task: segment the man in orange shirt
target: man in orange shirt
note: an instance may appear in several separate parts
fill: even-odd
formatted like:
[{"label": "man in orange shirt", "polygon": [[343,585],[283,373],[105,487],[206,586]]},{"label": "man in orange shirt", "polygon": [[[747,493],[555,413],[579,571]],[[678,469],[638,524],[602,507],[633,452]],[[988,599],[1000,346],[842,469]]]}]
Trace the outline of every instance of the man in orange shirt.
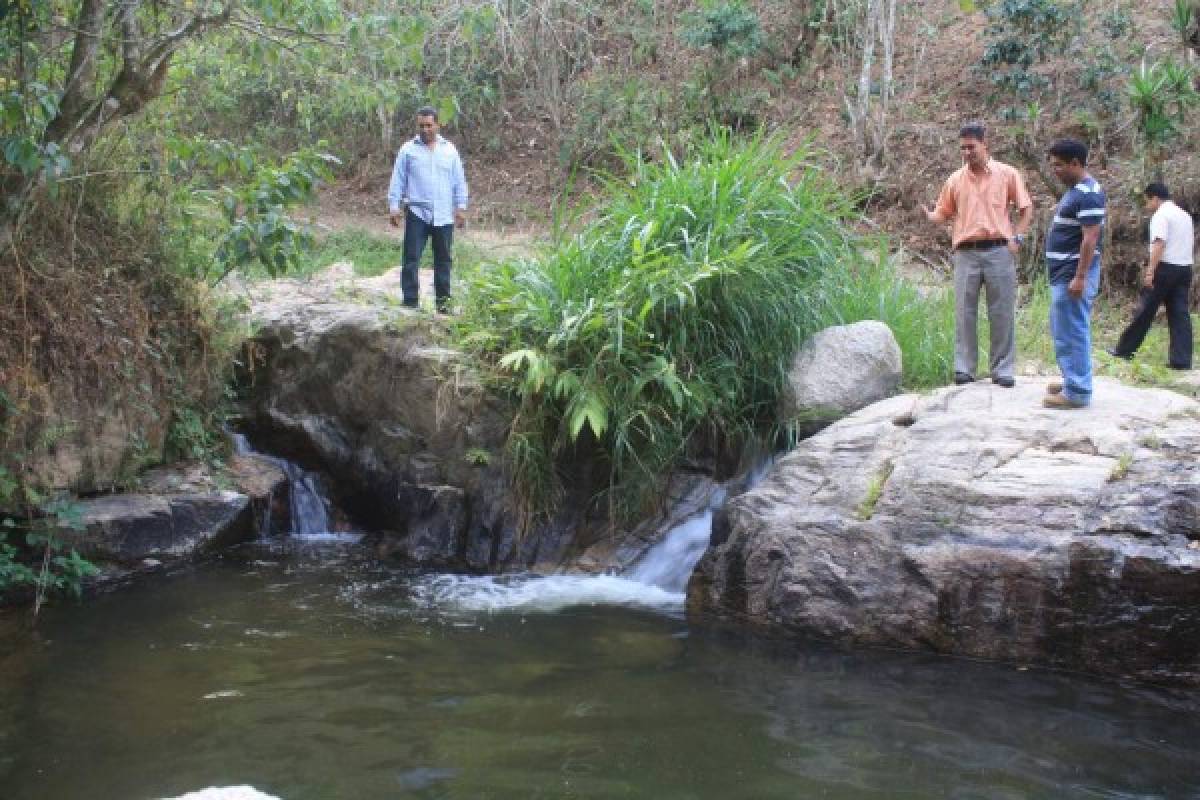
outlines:
[{"label": "man in orange shirt", "polygon": [[[1015,342],[1015,309],[1017,292],[1016,259],[1033,218],[1033,204],[1018,170],[990,157],[986,141],[986,127],[973,122],[962,127],[959,134],[964,166],[951,175],[944,184],[934,210],[921,205],[927,219],[938,224],[953,220],[952,233],[956,317],[954,370],[956,385],[974,382],[978,360],[977,321],[980,287],[985,289],[990,329],[989,364],[992,381],[1003,388],[1014,386]],[[1015,230],[1010,215],[1012,208],[1019,212]]]}]

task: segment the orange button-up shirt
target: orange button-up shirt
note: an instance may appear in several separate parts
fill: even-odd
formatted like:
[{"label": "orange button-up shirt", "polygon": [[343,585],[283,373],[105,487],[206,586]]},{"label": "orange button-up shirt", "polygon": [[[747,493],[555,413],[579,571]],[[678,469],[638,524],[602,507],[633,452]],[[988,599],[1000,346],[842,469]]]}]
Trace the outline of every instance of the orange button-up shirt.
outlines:
[{"label": "orange button-up shirt", "polygon": [[1009,239],[1014,235],[1009,208],[1021,210],[1032,206],[1032,202],[1019,171],[1008,165],[990,158],[983,174],[976,175],[965,165],[950,176],[945,183],[938,198],[936,211],[940,216],[953,220],[952,243],[956,248],[961,242],[994,239]]}]

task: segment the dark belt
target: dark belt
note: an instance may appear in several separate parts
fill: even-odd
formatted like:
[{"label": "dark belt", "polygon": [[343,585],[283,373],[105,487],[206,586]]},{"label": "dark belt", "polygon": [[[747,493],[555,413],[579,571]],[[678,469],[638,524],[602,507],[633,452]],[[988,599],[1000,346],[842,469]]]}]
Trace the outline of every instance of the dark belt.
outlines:
[{"label": "dark belt", "polygon": [[984,240],[974,240],[961,242],[955,248],[955,250],[979,250],[990,249],[1008,245],[1008,239],[986,239]]}]

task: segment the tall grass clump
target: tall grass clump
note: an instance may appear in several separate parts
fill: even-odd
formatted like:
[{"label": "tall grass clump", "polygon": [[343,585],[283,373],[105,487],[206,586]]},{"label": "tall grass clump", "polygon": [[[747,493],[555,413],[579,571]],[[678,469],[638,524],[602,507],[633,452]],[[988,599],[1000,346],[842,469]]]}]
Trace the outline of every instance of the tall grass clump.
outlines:
[{"label": "tall grass clump", "polygon": [[850,199],[811,164],[807,148],[788,154],[778,139],[757,136],[741,140],[717,131],[678,160],[667,151],[659,161],[625,153],[623,172],[603,182],[606,206],[594,223],[540,260],[513,260],[475,274],[460,326],[464,346],[495,368],[495,376],[518,404],[508,448],[519,486],[535,509],[550,509],[561,487],[554,466],[573,453],[586,454],[603,472],[608,514],[615,520],[641,511],[690,443],[736,444],[771,424],[793,351],[817,324],[811,289],[830,271],[842,272],[863,257],[842,222],[852,214]]}]

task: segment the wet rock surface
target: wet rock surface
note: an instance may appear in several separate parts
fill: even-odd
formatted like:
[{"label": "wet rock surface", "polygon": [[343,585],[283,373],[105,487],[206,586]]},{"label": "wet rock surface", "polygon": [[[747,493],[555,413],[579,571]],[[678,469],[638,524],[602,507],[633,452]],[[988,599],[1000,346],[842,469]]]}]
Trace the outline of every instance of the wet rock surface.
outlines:
[{"label": "wet rock surface", "polygon": [[695,617],[729,617],[777,631],[853,643],[911,648],[1155,680],[1200,683],[1200,403],[1169,391],[1135,389],[1101,378],[1092,408],[1082,411],[1042,410],[1043,381],[1023,381],[1011,391],[983,384],[939,390],[928,396],[904,395],[873,405],[831,426],[782,459],[758,488],[731,501],[715,520],[712,544],[689,585],[689,609]]}]

